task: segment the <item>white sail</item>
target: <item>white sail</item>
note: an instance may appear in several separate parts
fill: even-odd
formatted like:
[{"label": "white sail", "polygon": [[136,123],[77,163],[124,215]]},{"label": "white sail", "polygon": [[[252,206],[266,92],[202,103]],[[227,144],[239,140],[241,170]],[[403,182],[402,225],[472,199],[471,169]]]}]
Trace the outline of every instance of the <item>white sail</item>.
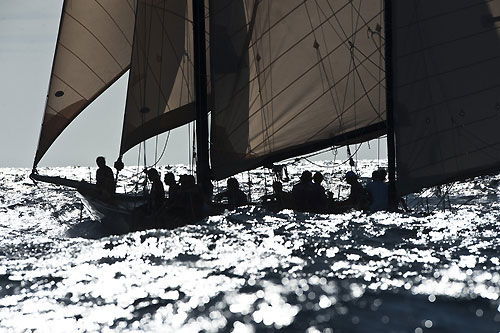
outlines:
[{"label": "white sail", "polygon": [[139,0],[138,5],[131,67],[129,77],[126,106],[120,154],[124,153],[132,147],[149,138],[194,120],[196,115],[194,103],[193,72],[193,35],[191,2],[186,0]]},{"label": "white sail", "polygon": [[35,167],[45,153],[60,134],[74,118],[122,75],[129,69],[135,17],[135,0],[66,0],[64,3],[46,105],[39,143],[34,162]]},{"label": "white sail", "polygon": [[213,100],[211,153],[213,177],[220,178],[270,162],[337,144],[363,141],[381,135],[385,129],[385,114],[383,14],[383,1],[337,0],[238,1],[214,0],[210,2],[210,48]]},{"label": "white sail", "polygon": [[412,1],[393,1],[394,43],[394,104],[397,163],[397,188],[400,195],[417,191],[423,188],[500,170],[500,138],[498,134],[500,126],[500,77],[497,70],[500,66],[500,0],[442,0],[438,1],[416,0]]}]

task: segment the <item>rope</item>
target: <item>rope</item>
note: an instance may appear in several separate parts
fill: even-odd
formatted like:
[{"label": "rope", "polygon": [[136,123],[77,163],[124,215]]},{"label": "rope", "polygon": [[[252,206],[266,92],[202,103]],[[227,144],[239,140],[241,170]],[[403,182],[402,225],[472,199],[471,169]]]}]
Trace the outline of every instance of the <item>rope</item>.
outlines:
[{"label": "rope", "polygon": [[159,158],[156,159],[153,165],[149,166],[148,165],[148,169],[152,167],[155,167],[163,157],[167,147],[170,135],[171,132],[169,130],[167,133],[167,137],[163,148]]}]

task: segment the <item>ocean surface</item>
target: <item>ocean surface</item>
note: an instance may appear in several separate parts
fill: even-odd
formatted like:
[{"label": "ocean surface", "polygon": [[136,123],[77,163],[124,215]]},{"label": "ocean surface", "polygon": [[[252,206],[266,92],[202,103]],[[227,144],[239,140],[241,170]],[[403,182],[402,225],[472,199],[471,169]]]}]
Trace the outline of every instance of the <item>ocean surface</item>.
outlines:
[{"label": "ocean surface", "polygon": [[[152,230],[112,236],[83,206],[77,193],[73,190],[41,183],[36,185],[28,178],[30,170],[2,168],[0,175],[0,331],[77,332],[113,331],[132,332],[325,332],[500,332],[500,233],[499,176],[488,176],[422,193],[406,198],[413,211],[409,213],[365,213],[354,211],[339,215],[308,214],[289,210],[273,213],[256,206],[245,207],[206,219],[202,223],[171,230]],[[289,190],[303,170],[322,171],[327,179],[326,187],[341,199],[348,193],[341,177],[349,167],[328,162],[311,163],[304,161],[287,166],[291,181],[285,182],[285,189]],[[254,202],[269,189],[273,179],[270,170],[257,170],[239,176],[243,190],[250,190]],[[41,174],[88,180],[96,173],[93,167],[39,168]],[[359,174],[367,178],[377,166],[377,162],[358,161]],[[185,166],[161,167],[179,174],[188,172]],[[137,169],[128,167],[122,175],[123,179],[133,176]],[[124,181],[128,191],[133,189],[132,180]],[[215,189],[222,189],[224,182],[218,182]]]}]

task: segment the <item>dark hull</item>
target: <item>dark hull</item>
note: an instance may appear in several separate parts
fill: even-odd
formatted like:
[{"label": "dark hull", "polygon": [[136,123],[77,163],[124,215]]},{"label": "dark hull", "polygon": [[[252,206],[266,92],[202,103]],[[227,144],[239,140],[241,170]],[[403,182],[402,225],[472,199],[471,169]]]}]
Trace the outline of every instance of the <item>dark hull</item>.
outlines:
[{"label": "dark hull", "polygon": [[144,196],[121,194],[105,197],[98,191],[95,185],[84,181],[77,181],[60,177],[54,177],[31,174],[30,178],[35,181],[39,181],[59,185],[76,189],[80,195],[83,203],[91,214],[94,219],[100,221],[107,230],[112,234],[122,234],[134,231],[144,230],[157,228],[170,229],[197,222],[196,220],[188,218],[166,208],[152,212],[147,209],[147,202]]}]

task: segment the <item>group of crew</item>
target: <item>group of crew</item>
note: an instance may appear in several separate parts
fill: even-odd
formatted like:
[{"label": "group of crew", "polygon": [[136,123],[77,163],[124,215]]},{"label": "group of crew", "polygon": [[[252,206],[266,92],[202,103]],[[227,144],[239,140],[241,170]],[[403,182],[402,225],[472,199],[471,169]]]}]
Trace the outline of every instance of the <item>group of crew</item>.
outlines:
[{"label": "group of crew", "polygon": [[301,174],[299,182],[293,186],[291,193],[284,191],[281,182],[277,181],[273,183],[273,193],[262,197],[264,205],[277,210],[285,208],[289,208],[300,211],[323,213],[341,213],[350,209],[354,209],[374,212],[381,210],[387,210],[388,206],[388,186],[385,180],[387,173],[384,169],[377,169],[372,174],[372,180],[365,187],[360,183],[359,178],[354,171],[347,172],[345,176],[345,181],[350,187],[350,192],[347,199],[339,201],[334,200],[332,192],[327,192],[322,185],[324,178],[320,172],[315,172],[314,177],[310,171],[305,171]]},{"label": "group of crew", "polygon": [[[179,179],[179,184],[175,181],[175,177],[173,173],[166,173],[164,177],[164,182],[168,187],[168,192],[166,197],[164,185],[158,172],[155,168],[151,168],[146,171],[147,178],[151,184],[150,189],[147,194],[147,203],[137,208],[147,214],[160,210],[167,210],[173,214],[187,218],[197,219],[203,217],[205,200],[201,190],[196,183],[193,175],[181,175]],[[96,174],[96,181],[97,193],[104,199],[110,199],[115,192],[116,182],[111,168],[107,166],[104,157],[100,156],[96,160],[98,167]]]},{"label": "group of crew", "polygon": [[200,187],[196,184],[195,179],[192,175],[181,175],[179,178],[179,185],[175,180],[174,174],[170,172],[165,174],[163,181],[168,187],[167,197],[159,174],[156,169],[152,168],[147,170],[148,178],[152,185],[148,195],[149,212],[153,212],[162,209],[164,209],[177,216],[194,219],[201,219],[204,215],[204,208],[206,201]]},{"label": "group of crew", "polygon": [[[287,208],[305,212],[328,213],[339,213],[352,209],[371,211],[388,210],[388,186],[385,180],[387,173],[384,169],[377,169],[372,174],[372,180],[365,187],[359,182],[359,178],[353,170],[346,173],[345,180],[350,187],[350,193],[346,200],[338,201],[334,200],[331,192],[327,192],[322,184],[324,177],[320,172],[315,172],[314,177],[310,171],[305,171],[301,174],[299,182],[293,186],[291,193],[284,191],[281,182],[277,181],[273,183],[273,193],[262,197],[262,204],[268,208],[277,210]],[[160,175],[156,169],[151,168],[146,171],[148,179],[151,183],[146,210],[150,212],[161,209],[167,209],[176,214],[194,218],[200,218],[207,213],[207,210],[225,208],[231,209],[248,204],[248,197],[239,187],[238,181],[234,178],[228,178],[226,190],[214,196],[215,203],[211,202],[210,198],[204,196],[200,187],[196,184],[195,179],[192,175],[180,175],[178,184],[173,173],[166,173],[163,180],[168,187],[168,193],[167,197]],[[115,181],[112,170],[106,165],[104,157],[100,156],[96,160],[98,167],[96,175],[96,184],[99,191],[106,196],[112,195],[115,191]]]}]

